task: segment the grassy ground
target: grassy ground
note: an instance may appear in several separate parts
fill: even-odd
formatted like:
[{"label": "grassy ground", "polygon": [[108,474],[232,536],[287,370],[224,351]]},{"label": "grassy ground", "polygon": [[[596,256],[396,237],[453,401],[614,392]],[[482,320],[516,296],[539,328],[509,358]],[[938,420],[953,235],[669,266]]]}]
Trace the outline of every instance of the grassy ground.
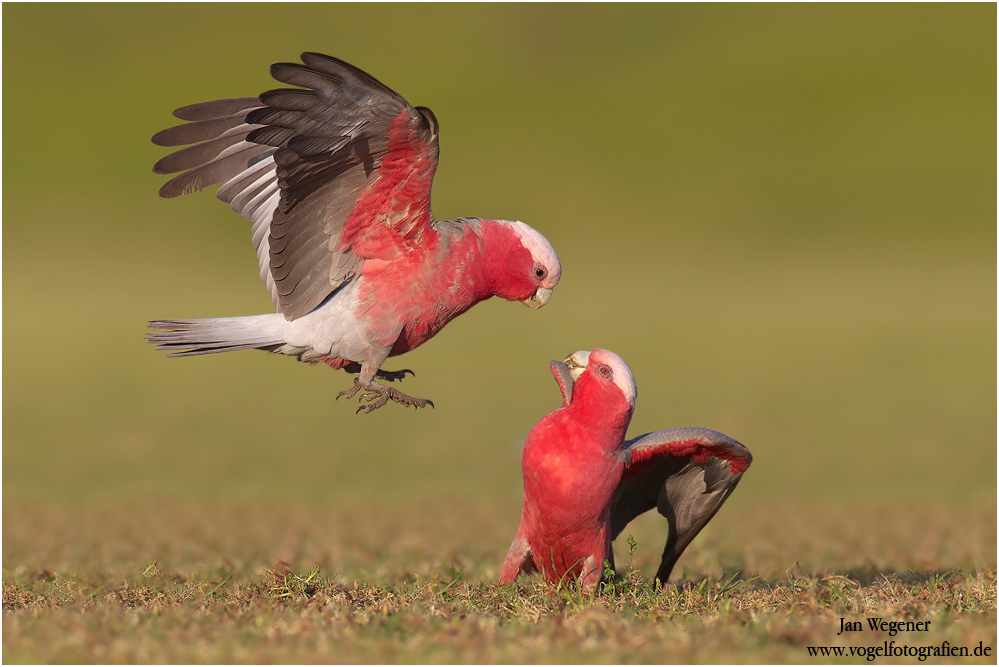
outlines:
[{"label": "grassy ground", "polygon": [[[931,630],[893,637],[906,645],[996,645],[995,7],[990,5],[850,6],[310,6],[5,5],[3,253],[3,655],[5,662],[417,661],[810,662],[807,645],[872,646],[893,638],[870,630],[837,637],[839,618],[932,621]],[[538,312],[502,302],[481,304],[397,364],[417,371],[404,387],[438,406],[419,413],[388,407],[364,418],[333,398],[349,377],[258,352],[166,361],[142,340],[148,319],[248,314],[270,310],[243,222],[207,194],[163,202],[149,168],[162,154],[147,138],[170,123],[169,109],[216,96],[250,94],[271,87],[265,66],[308,49],[330,52],[368,69],[416,104],[431,105],[442,124],[442,160],[434,188],[434,213],[441,218],[472,214],[525,220],[546,234],[561,255],[565,275],[550,304]],[[625,580],[592,601],[528,580],[505,592],[493,586],[520,514],[520,449],[529,427],[560,402],[547,361],[600,345],[621,354],[635,372],[640,394],[631,433],[681,426],[716,427],[750,446],[755,462],[731,499],[678,563],[674,585],[657,594],[648,584],[665,537],[661,517],[644,517],[628,528],[638,544]],[[245,38],[272,26],[266,45]],[[427,48],[396,50],[416,35]]]},{"label": "grassy ground", "polygon": [[[751,654],[755,660],[779,662],[828,662],[809,657],[807,646],[872,647],[889,640],[918,647],[943,645],[995,647],[995,618],[982,613],[994,609],[995,573],[950,573],[927,577],[879,577],[862,583],[845,576],[790,578],[778,582],[746,581],[735,574],[726,580],[704,579],[697,584],[653,594],[646,580],[634,575],[591,600],[583,600],[571,591],[533,584],[510,590],[464,581],[459,572],[385,587],[326,578],[314,570],[297,574],[272,571],[250,580],[196,580],[153,574],[142,580],[98,588],[70,579],[55,578],[30,585],[4,587],[9,609],[19,610],[5,626],[8,641],[4,659],[13,662],[265,662],[612,662],[623,663],[732,662]],[[865,616],[904,618],[914,612],[933,627],[932,632],[858,632],[856,637],[836,637],[841,617],[866,623]],[[994,664],[994,656],[970,661]],[[984,614],[980,620],[965,621],[969,614]]]},{"label": "grassy ground", "polygon": [[[831,533],[822,544],[813,544],[786,521],[801,510],[770,518],[785,527],[781,534],[759,519],[735,526],[721,518],[681,561],[679,581],[657,592],[650,579],[661,542],[661,526],[638,525],[635,554],[618,544],[623,577],[590,600],[573,591],[526,578],[506,590],[494,584],[510,522],[480,506],[427,503],[432,515],[375,512],[363,517],[317,512],[312,523],[288,525],[279,513],[263,516],[216,508],[211,516],[199,516],[200,508],[165,504],[133,509],[131,523],[112,507],[76,527],[44,511],[30,517],[34,530],[49,534],[39,561],[59,570],[18,565],[4,574],[4,657],[7,662],[534,662],[829,662],[808,657],[807,646],[870,647],[892,640],[909,646],[996,646],[996,567],[976,568],[985,553],[970,553],[958,545],[995,543],[995,513],[990,509],[969,515],[960,541],[952,539],[954,525],[930,515],[914,521],[904,512],[884,508],[885,528],[875,537],[863,536],[834,513],[812,517]],[[929,631],[897,634],[868,630],[866,618],[930,621]],[[879,555],[859,557],[854,545],[867,539],[886,548]],[[865,631],[838,636],[841,618],[864,623]],[[823,565],[807,567],[786,558],[821,554]],[[100,565],[74,570],[82,561],[96,558]],[[922,543],[909,552],[907,536]],[[105,528],[100,536],[90,532],[97,523]],[[882,568],[888,561],[912,567]],[[12,523],[5,507],[5,527]]]}]

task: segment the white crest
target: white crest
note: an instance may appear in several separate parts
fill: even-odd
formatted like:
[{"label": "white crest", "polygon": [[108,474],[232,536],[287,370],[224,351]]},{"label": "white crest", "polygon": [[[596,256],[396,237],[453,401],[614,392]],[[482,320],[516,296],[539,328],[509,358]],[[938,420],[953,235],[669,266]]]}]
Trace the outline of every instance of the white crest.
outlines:
[{"label": "white crest", "polygon": [[588,370],[591,364],[605,364],[612,369],[615,383],[621,390],[629,404],[634,406],[637,395],[637,387],[632,373],[626,363],[616,354],[604,349],[596,349],[589,351],[577,351],[567,357],[565,361],[569,368],[570,374],[575,382],[584,371]]},{"label": "white crest", "polygon": [[555,250],[544,236],[526,224],[519,221],[500,221],[511,226],[519,237],[524,246],[531,253],[533,258],[548,270],[548,274],[542,282],[542,287],[551,288],[557,285],[561,276],[561,265]]}]

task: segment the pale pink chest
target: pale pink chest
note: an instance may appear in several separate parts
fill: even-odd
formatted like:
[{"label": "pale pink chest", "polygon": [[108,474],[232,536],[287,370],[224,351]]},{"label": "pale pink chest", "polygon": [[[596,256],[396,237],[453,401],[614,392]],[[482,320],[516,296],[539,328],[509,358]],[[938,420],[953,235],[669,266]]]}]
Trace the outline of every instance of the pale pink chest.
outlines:
[{"label": "pale pink chest", "polygon": [[390,356],[404,353],[417,347],[430,339],[450,321],[489,295],[477,281],[475,271],[469,269],[470,258],[464,247],[445,248],[450,252],[414,253],[408,257],[390,262],[370,262],[370,266],[366,265],[360,296],[362,308],[371,327],[372,338],[380,345],[391,346]]}]

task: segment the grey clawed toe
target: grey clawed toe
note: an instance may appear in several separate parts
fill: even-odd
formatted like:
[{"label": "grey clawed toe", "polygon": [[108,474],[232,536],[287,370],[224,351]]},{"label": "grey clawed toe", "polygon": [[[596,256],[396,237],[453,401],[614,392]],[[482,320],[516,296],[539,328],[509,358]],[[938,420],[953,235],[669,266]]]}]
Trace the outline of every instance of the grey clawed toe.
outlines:
[{"label": "grey clawed toe", "polygon": [[[390,400],[408,407],[411,406],[417,409],[428,406],[435,407],[432,401],[428,399],[422,399],[409,396],[396,389],[371,381],[364,382],[356,378],[352,387],[339,393],[335,399],[343,397],[350,399],[363,389],[366,393],[361,394],[359,400],[369,402],[359,406],[356,413],[364,412],[366,414],[385,405]],[[400,376],[396,379],[401,379],[407,371],[400,371],[392,374]],[[411,375],[413,371],[408,371]]]}]

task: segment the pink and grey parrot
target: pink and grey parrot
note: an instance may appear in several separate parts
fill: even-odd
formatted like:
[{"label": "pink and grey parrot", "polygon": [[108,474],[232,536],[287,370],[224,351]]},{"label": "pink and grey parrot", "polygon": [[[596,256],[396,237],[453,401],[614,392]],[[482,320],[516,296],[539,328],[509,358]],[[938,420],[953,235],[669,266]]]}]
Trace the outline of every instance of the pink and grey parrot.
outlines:
[{"label": "pink and grey parrot", "polygon": [[173,115],[189,122],[157,133],[152,142],[162,146],[185,146],[155,163],[154,173],[181,173],[163,185],[159,195],[170,198],[221,183],[216,195],[250,222],[262,278],[278,312],[246,317],[152,321],[149,341],[178,357],[245,349],[263,349],[359,374],[353,386],[339,395],[351,398],[360,391],[365,413],[392,401],[417,408],[433,402],[412,397],[379,382],[401,380],[409,370],[387,371],[380,367],[388,357],[403,354],[426,342],[451,320],[492,295],[540,308],[548,301],[562,274],[556,251],[542,235],[524,223],[473,218],[434,222],[430,205],[431,184],[438,161],[438,122],[429,108],[411,106],[402,97],[366,73],[336,58],[305,52],[302,63],[275,63],[269,71],[277,81],[297,87],[272,90],[255,97],[219,100],[181,107]]},{"label": "pink and grey parrot", "polygon": [[682,428],[654,432],[626,441],[625,436],[634,411],[637,389],[631,370],[619,356],[606,350],[576,351],[563,362],[552,361],[550,366],[563,395],[563,405],[541,419],[528,434],[523,454],[524,501],[520,526],[502,568],[500,583],[512,582],[519,574],[541,571],[546,580],[557,582],[580,578],[583,590],[590,591],[602,580],[605,560],[614,563],[611,543],[633,518],[655,507],[668,520],[670,528],[656,580],[664,585],[683,551],[727,499],[753,460],[747,448],[720,432],[702,428]]}]

